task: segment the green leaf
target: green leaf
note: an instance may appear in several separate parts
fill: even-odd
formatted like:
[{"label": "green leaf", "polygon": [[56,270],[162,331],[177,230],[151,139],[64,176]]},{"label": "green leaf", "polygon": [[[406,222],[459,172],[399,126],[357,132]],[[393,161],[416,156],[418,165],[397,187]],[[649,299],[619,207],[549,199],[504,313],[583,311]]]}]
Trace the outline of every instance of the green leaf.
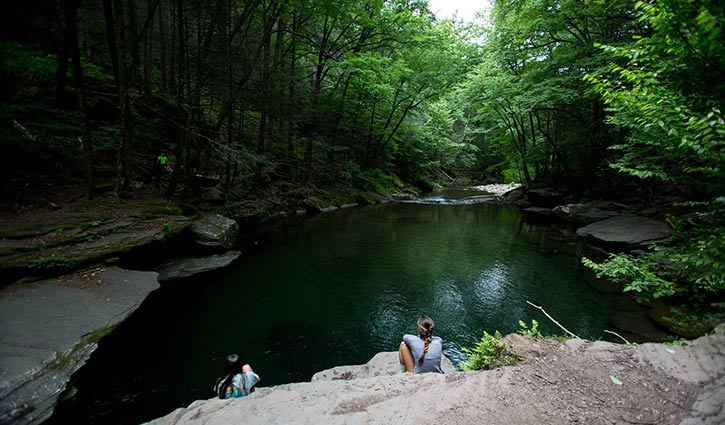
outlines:
[{"label": "green leaf", "polygon": [[622,385],[622,383],[616,376],[612,375],[610,375],[610,378],[613,383],[617,385]]}]

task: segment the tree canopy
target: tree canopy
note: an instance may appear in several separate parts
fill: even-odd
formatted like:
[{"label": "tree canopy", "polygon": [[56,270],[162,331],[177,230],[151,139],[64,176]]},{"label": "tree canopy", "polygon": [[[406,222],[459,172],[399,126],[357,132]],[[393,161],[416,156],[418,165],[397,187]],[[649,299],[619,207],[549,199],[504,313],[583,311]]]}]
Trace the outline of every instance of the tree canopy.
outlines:
[{"label": "tree canopy", "polygon": [[101,2],[48,0],[17,4],[9,14],[1,40],[0,93],[3,106],[2,145],[7,154],[3,170],[5,181],[17,180],[20,166],[83,181],[87,196],[93,196],[101,164],[111,170],[116,193],[128,193],[151,179],[153,158],[162,150],[171,154],[174,169],[165,196],[177,196],[195,172],[219,175],[227,201],[283,190],[292,197],[302,188],[352,187],[385,191],[400,177],[424,188],[460,177],[525,182],[546,179],[579,195],[596,188],[610,192],[629,177],[652,191],[671,185],[690,195],[689,206],[708,218],[693,229],[671,217],[678,231],[675,242],[639,257],[618,256],[603,264],[587,263],[602,273],[625,280],[629,289],[655,296],[694,296],[703,301],[725,289],[723,228],[725,135],[722,20],[725,6],[716,0],[495,0],[483,25],[437,19],[422,0],[105,0]]}]

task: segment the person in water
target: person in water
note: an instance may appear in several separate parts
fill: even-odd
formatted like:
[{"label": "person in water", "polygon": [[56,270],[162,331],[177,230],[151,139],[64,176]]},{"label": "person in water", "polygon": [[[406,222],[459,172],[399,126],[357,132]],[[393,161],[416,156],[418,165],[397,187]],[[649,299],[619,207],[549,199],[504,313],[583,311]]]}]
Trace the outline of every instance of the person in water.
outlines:
[{"label": "person in water", "polygon": [[424,315],[417,320],[418,336],[407,334],[403,336],[403,340],[399,347],[399,363],[405,367],[406,372],[424,373],[429,372],[444,373],[441,367],[442,351],[442,338],[432,335],[435,326],[433,320],[429,317]]},{"label": "person in water", "polygon": [[220,399],[244,397],[254,391],[254,386],[260,381],[260,377],[256,374],[248,364],[243,364],[237,354],[227,356],[224,364],[223,373],[216,381],[214,387],[214,391]]}]

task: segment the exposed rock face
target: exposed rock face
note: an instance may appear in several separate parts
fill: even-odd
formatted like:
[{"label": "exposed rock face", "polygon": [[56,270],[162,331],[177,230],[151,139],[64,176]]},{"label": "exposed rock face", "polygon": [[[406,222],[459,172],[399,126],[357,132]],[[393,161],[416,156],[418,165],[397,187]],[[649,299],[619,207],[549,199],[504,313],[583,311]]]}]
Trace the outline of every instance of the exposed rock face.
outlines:
[{"label": "exposed rock face", "polygon": [[504,339],[521,360],[518,365],[494,370],[445,374],[400,374],[396,353],[379,353],[366,365],[331,369],[316,375],[312,382],[260,388],[250,396],[237,399],[197,401],[151,423],[156,425],[225,424],[434,424],[539,424],[603,423],[720,424],[725,420],[725,378],[722,373],[725,362],[725,327],[720,327],[715,335],[701,338],[688,345],[678,346],[651,344],[632,346],[572,339],[561,343],[551,340],[538,340],[513,334]]},{"label": "exposed rock face", "polygon": [[669,335],[657,326],[649,317],[646,313],[630,311],[619,311],[614,314],[611,319],[612,325],[629,341],[635,343],[646,341],[665,341]]},{"label": "exposed rock face", "polygon": [[631,216],[617,216],[590,224],[577,230],[577,234],[581,236],[604,244],[629,246],[646,245],[665,240],[672,235],[672,231],[668,225],[661,221],[643,217]]},{"label": "exposed rock face", "polygon": [[0,284],[9,283],[4,281],[20,276],[59,274],[130,252],[153,243],[166,240],[188,227],[191,222],[184,216],[166,216],[147,219],[134,218],[123,220],[116,220],[94,214],[84,213],[56,213],[57,216],[37,215],[30,218],[36,227],[25,230],[21,228],[5,230],[11,237],[0,239],[0,274],[4,274],[0,279]]},{"label": "exposed rock face", "polygon": [[229,251],[220,255],[213,255],[204,257],[186,258],[177,259],[163,265],[157,270],[159,274],[158,281],[161,282],[179,279],[191,276],[197,274],[227,267],[241,255],[241,251]]},{"label": "exposed rock face", "polygon": [[585,204],[568,204],[555,207],[553,210],[555,214],[564,219],[571,222],[581,224],[588,224],[607,219],[619,215],[616,211],[605,210]]},{"label": "exposed rock face", "polygon": [[15,284],[4,287],[0,292],[0,423],[11,422],[17,424],[38,424],[49,417],[60,394],[64,390],[70,376],[84,364],[96,347],[97,340],[108,330],[122,321],[136,309],[150,292],[159,287],[155,272],[129,271],[114,267],[31,283]]},{"label": "exposed rock face", "polygon": [[357,195],[356,200],[359,203],[365,205],[370,205],[384,202],[388,199],[378,194],[373,192],[362,192]]},{"label": "exposed rock face", "polygon": [[196,243],[205,247],[229,249],[234,243],[239,232],[238,224],[232,219],[216,214],[212,214],[203,217],[192,224],[191,229],[196,238]]}]

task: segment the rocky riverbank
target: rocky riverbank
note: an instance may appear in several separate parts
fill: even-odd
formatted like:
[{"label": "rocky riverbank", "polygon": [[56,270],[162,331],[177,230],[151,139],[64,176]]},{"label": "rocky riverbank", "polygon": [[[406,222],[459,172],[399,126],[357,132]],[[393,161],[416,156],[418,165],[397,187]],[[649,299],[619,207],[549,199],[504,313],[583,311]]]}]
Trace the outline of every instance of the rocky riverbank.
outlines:
[{"label": "rocky riverbank", "polygon": [[[83,365],[97,346],[97,342],[134,311],[159,284],[228,266],[242,254],[239,250],[228,250],[236,243],[239,232],[237,221],[251,217],[231,219],[217,214],[199,213],[185,217],[179,208],[165,200],[154,198],[87,205],[76,204],[50,211],[0,214],[0,424],[38,424],[50,416],[58,399],[64,392],[71,375]],[[345,206],[316,199],[307,202],[305,211],[286,208],[283,215],[329,211]],[[360,202],[373,203],[384,201],[383,197],[373,194],[362,194]],[[117,264],[137,266],[153,271],[138,271],[121,268]],[[258,222],[271,218],[263,214],[252,218]]]},{"label": "rocky riverbank", "polygon": [[[171,280],[229,265],[241,255],[241,251],[229,251],[239,230],[236,221],[212,214],[198,214],[192,217],[180,215],[182,211],[165,201],[141,201],[106,205],[83,209],[66,209],[29,214],[0,216],[3,231],[0,235],[0,369],[0,423],[39,423],[51,413],[55,403],[73,372],[82,366],[96,346],[96,342],[133,311],[160,282]],[[549,213],[582,227],[634,211],[619,204],[616,214],[601,214],[602,205],[593,208],[564,204],[559,208],[549,208]],[[284,208],[277,214],[258,214],[253,220],[259,222],[275,217],[328,211],[356,204],[341,200],[337,204],[310,196],[299,203],[297,208]],[[160,274],[127,270],[114,266],[134,257],[154,257],[152,268]],[[517,197],[524,191],[508,185],[490,185],[480,188],[497,198]],[[385,202],[385,198],[375,194],[359,194],[359,203]],[[184,257],[158,256],[192,244],[196,249],[180,250]],[[62,273],[71,274],[39,280],[41,276],[53,276]],[[395,368],[390,364],[382,369],[390,372]],[[249,216],[234,216],[239,220],[249,220]],[[398,196],[404,199],[412,196],[412,192]],[[544,196],[534,191],[533,200]],[[20,276],[22,280],[9,284]],[[400,379],[396,373],[390,379]]]},{"label": "rocky riverbank", "polygon": [[486,371],[417,375],[400,373],[396,353],[379,353],[367,365],[337,368],[319,373],[309,382],[261,388],[248,397],[228,400],[213,399],[198,401],[151,422],[155,425],[227,424],[232,423],[259,424],[411,424],[573,424],[723,424],[725,420],[725,327],[719,327],[715,334],[681,345],[647,344],[630,346],[573,339],[562,342],[535,339],[514,334],[504,338],[511,349],[522,359],[517,365]]}]

